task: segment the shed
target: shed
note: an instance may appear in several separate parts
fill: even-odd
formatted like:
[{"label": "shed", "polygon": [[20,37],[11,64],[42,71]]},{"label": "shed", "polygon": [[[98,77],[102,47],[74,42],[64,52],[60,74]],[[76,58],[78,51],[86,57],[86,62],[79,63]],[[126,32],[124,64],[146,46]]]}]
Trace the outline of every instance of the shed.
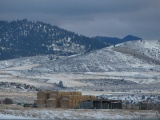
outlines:
[{"label": "shed", "polygon": [[93,101],[81,101],[79,105],[79,108],[82,109],[93,109]]},{"label": "shed", "polygon": [[96,109],[122,109],[122,101],[120,100],[94,100],[93,103],[93,107]]},{"label": "shed", "polygon": [[120,100],[94,100],[92,101],[84,101],[80,102],[80,104],[79,108],[82,109],[122,109],[122,101]]}]

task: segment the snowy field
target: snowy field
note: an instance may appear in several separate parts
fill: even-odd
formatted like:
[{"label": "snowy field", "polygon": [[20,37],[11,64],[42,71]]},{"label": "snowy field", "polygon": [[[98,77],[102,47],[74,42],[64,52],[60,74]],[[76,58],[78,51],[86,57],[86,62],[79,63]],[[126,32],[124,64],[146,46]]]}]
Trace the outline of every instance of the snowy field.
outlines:
[{"label": "snowy field", "polygon": [[[0,61],[0,99],[8,98],[12,98],[15,103],[24,101],[29,103],[33,102],[36,98],[37,89],[46,90],[80,91],[85,95],[92,95],[104,97],[108,99],[115,99],[126,100],[130,103],[137,103],[142,100],[142,96],[145,96],[145,99],[149,99],[154,102],[156,101],[160,102],[160,40],[154,40],[151,41],[147,40],[143,40],[141,41],[136,41],[128,42],[107,48],[106,48],[89,53],[81,55],[76,55],[67,57],[63,56],[59,56],[57,59],[50,60],[48,56],[38,56],[15,59],[10,60]],[[0,113],[0,117],[5,119],[6,113],[8,117],[13,117],[9,115],[16,115],[21,117],[38,118],[59,118],[61,119],[66,118],[70,119],[81,118],[109,119],[122,118],[140,118],[144,115],[144,118],[149,118],[156,117],[157,113],[156,111],[142,111],[108,110],[88,110],[86,113],[86,110],[46,110],[48,109],[22,110],[23,111],[8,109],[3,109]],[[64,88],[59,87],[58,84],[61,80],[63,82]],[[43,110],[44,115],[40,115]],[[34,89],[30,88],[34,86]]]},{"label": "snowy field", "polygon": [[133,110],[132,111],[128,110],[96,110],[76,109],[72,110],[74,109],[29,109],[31,108],[23,110],[24,109],[18,110],[13,110],[7,109],[3,110],[0,114],[0,118],[5,119],[28,119],[32,118],[37,119],[108,119],[106,120],[115,119],[152,119],[159,118],[160,114],[158,112],[149,110],[145,111],[141,110],[142,111],[136,110],[137,111]]},{"label": "snowy field", "polygon": [[32,118],[20,116],[13,115],[1,114],[0,112],[0,119],[34,119],[36,118]]}]

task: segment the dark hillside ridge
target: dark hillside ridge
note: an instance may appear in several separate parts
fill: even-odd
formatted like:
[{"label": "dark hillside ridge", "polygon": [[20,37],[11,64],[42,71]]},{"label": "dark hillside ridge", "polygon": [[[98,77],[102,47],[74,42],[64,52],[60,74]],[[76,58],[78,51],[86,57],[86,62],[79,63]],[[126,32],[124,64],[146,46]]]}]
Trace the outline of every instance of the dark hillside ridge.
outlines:
[{"label": "dark hillside ridge", "polygon": [[94,39],[108,43],[114,45],[118,44],[129,41],[137,40],[141,40],[143,39],[132,35],[128,35],[122,39],[114,37],[107,37],[97,36],[92,38]]},{"label": "dark hillside ridge", "polygon": [[66,55],[66,56],[70,55],[83,53],[92,51],[94,50],[103,48],[109,46],[109,44],[105,42],[94,39],[81,35],[76,34],[73,32],[68,31],[52,25],[37,21],[38,22],[33,22],[26,20],[28,19],[22,19],[24,20],[10,21],[12,22],[4,21],[0,21],[0,60],[12,59],[15,58],[32,56],[39,55],[46,55],[50,54],[55,55]]}]

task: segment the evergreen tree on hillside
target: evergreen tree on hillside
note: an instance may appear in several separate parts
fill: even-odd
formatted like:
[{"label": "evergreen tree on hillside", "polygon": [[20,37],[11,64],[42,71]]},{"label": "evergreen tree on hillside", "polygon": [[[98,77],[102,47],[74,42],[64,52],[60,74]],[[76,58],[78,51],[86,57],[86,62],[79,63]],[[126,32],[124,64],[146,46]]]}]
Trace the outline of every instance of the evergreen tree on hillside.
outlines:
[{"label": "evergreen tree on hillside", "polygon": [[[24,20],[19,20],[10,22],[4,21],[0,21],[0,59],[8,59],[12,58],[30,56],[42,54],[61,54],[66,55],[75,54],[88,51],[88,52],[93,50],[102,48],[108,46],[106,43],[92,39],[88,37],[82,36],[80,36],[74,33],[60,28],[56,26],[52,26],[52,25],[37,21],[38,22],[33,22],[26,20],[28,19],[22,19]],[[70,51],[71,47],[72,48],[76,49]],[[80,46],[84,46],[83,50]],[[68,52],[63,50],[68,49]]]}]

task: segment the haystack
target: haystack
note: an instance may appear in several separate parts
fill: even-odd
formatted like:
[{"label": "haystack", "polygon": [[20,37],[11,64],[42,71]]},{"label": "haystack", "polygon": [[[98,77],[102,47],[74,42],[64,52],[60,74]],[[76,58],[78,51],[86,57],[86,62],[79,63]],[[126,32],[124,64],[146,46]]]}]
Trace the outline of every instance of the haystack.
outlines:
[{"label": "haystack", "polygon": [[[90,97],[86,98],[86,96],[82,96],[82,93],[80,92],[71,92],[55,91],[51,91],[45,92],[46,91],[41,91],[37,93],[37,102],[36,100],[38,107],[47,107],[45,106],[55,108],[59,107],[66,108],[77,108],[79,106],[79,102],[83,100],[84,102],[86,99],[90,99],[88,98]],[[91,100],[91,97],[90,98]]]},{"label": "haystack", "polygon": [[49,98],[56,98],[54,99],[60,100],[62,97],[62,95],[66,95],[66,93],[65,92],[57,91],[53,91],[49,92]]},{"label": "haystack", "polygon": [[49,93],[45,91],[41,91],[37,93],[37,99],[48,99],[49,97]]},{"label": "haystack", "polygon": [[53,99],[48,99],[47,102],[47,107],[53,108],[57,108],[58,106],[58,101],[56,99],[52,98]]},{"label": "haystack", "polygon": [[57,99],[57,94],[49,94],[49,99]]},{"label": "haystack", "polygon": [[66,99],[62,99],[61,101],[60,99],[60,104],[61,108],[73,108],[73,100]]},{"label": "haystack", "polygon": [[69,99],[70,100],[74,98],[74,96],[70,95],[62,95],[62,99]]},{"label": "haystack", "polygon": [[91,95],[90,98],[92,100],[96,100],[96,96]]},{"label": "haystack", "polygon": [[37,99],[36,102],[38,108],[42,108],[46,107],[46,99]]},{"label": "haystack", "polygon": [[49,91],[49,94],[57,94],[58,91]]}]

